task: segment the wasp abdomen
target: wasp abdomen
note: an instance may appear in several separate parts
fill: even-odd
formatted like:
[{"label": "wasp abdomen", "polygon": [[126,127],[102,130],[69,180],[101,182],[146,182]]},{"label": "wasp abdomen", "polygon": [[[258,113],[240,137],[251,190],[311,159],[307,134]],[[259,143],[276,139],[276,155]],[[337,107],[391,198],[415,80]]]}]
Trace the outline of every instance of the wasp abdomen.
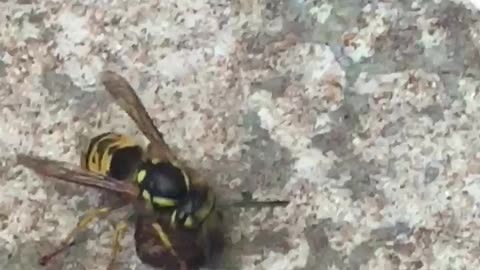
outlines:
[{"label": "wasp abdomen", "polygon": [[133,139],[127,136],[110,132],[106,132],[91,139],[86,152],[83,157],[82,165],[87,170],[109,176],[119,180],[124,180],[130,178],[136,171],[142,160],[143,154],[143,148]]},{"label": "wasp abdomen", "polygon": [[122,180],[131,178],[137,170],[138,166],[142,160],[143,150],[140,146],[133,146],[131,147],[127,147],[116,150],[112,156],[110,165],[110,169],[108,175],[116,179]]}]

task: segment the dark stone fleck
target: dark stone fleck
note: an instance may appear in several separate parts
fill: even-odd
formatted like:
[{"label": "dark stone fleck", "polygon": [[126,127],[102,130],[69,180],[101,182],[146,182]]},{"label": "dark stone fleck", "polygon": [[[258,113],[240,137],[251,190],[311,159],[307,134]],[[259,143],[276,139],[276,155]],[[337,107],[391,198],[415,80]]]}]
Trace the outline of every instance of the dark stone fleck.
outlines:
[{"label": "dark stone fleck", "polygon": [[401,259],[394,253],[390,253],[389,255],[388,253],[388,258],[391,262],[394,265],[398,267],[401,263]]},{"label": "dark stone fleck", "polygon": [[353,130],[357,126],[359,122],[358,115],[353,106],[347,103],[346,103],[341,106],[335,111],[331,112],[329,116],[330,116],[331,120],[339,124],[345,125],[346,129]]},{"label": "dark stone fleck", "polygon": [[369,100],[369,96],[368,95],[364,95],[350,94],[349,92],[346,96],[345,101],[350,106],[352,111],[356,113],[358,115],[368,113],[369,109],[369,103],[368,105]]},{"label": "dark stone fleck", "polygon": [[32,4],[33,2],[33,0],[17,0],[17,3],[21,5],[23,5]]},{"label": "dark stone fleck", "polygon": [[404,234],[410,234],[412,231],[410,227],[405,223],[399,222],[394,225],[395,226],[379,228],[372,231],[372,241],[374,241],[382,244],[386,242],[387,241],[391,241],[395,239],[397,235]]},{"label": "dark stone fleck", "polygon": [[41,39],[45,41],[47,41],[54,40],[56,35],[54,30],[53,29],[45,28],[41,33]]},{"label": "dark stone fleck", "polygon": [[255,130],[260,129],[261,121],[258,115],[255,111],[248,111],[243,117],[242,121],[243,123],[244,128],[248,130],[249,132],[253,132]]},{"label": "dark stone fleck", "polygon": [[351,135],[347,129],[343,126],[339,126],[334,128],[329,132],[325,133],[316,135],[312,138],[312,144],[313,146],[322,150],[325,152],[333,151],[337,156],[342,157],[346,155],[350,152]]},{"label": "dark stone fleck", "polygon": [[0,239],[0,268],[4,270],[8,262],[12,256],[12,254],[9,254],[8,250],[5,248],[4,247],[8,243],[2,239]]},{"label": "dark stone fleck", "polygon": [[285,76],[277,76],[265,80],[260,82],[255,82],[251,84],[252,88],[255,88],[264,90],[268,91],[272,93],[272,97],[275,98],[282,96],[285,91],[287,87],[289,82],[289,78]]},{"label": "dark stone fleck", "polygon": [[[359,267],[368,262],[369,259],[373,256],[375,251],[377,248],[385,246],[386,242],[394,240],[397,235],[404,234],[410,235],[413,231],[407,224],[399,222],[395,226],[382,228],[372,231],[372,239],[369,240],[355,247],[350,256],[349,257],[349,269],[356,270],[361,268]],[[399,264],[398,255],[394,254],[390,254],[389,257],[393,264]]]},{"label": "dark stone fleck", "polygon": [[283,1],[273,0],[269,1],[266,1],[265,7],[262,11],[262,13],[263,17],[267,20],[271,20],[279,16],[281,7],[282,7]]},{"label": "dark stone fleck", "polygon": [[182,96],[183,95],[182,92],[178,91],[175,91],[174,96],[178,99],[180,99]]},{"label": "dark stone fleck", "polygon": [[431,105],[422,110],[421,113],[426,114],[435,122],[437,122],[443,120],[444,120],[444,110],[442,106],[438,104],[433,104],[435,105]]},{"label": "dark stone fleck", "polygon": [[64,74],[55,73],[54,71],[47,71],[47,72],[43,74],[42,86],[49,90],[50,94],[56,94],[68,91],[74,92],[81,91],[78,87],[74,85],[71,79],[68,75]]},{"label": "dark stone fleck", "polygon": [[245,255],[256,254],[262,254],[266,250],[270,250],[281,253],[286,253],[292,248],[288,241],[288,230],[283,230],[276,232],[271,231],[267,230],[263,230],[258,233],[256,237],[251,241],[245,238],[243,238],[230,248],[226,250],[224,254],[218,263],[223,267],[212,269],[241,269],[239,268],[234,268],[234,266],[240,266],[241,262],[239,260],[240,257],[239,254]]},{"label": "dark stone fleck", "polygon": [[437,167],[433,166],[432,167],[432,163],[428,163],[425,169],[425,183],[428,184],[432,182],[437,178],[439,174],[439,170]]},{"label": "dark stone fleck", "polygon": [[252,54],[262,54],[267,46],[267,45],[279,40],[279,38],[277,37],[273,37],[265,33],[259,33],[253,36],[249,36],[245,37],[245,41],[247,45],[246,47],[247,51],[248,52]]},{"label": "dark stone fleck", "polygon": [[248,181],[249,190],[254,190],[260,187],[267,188],[279,188],[286,184],[290,177],[291,167],[291,156],[289,150],[284,148],[280,145],[269,138],[263,137],[268,134],[264,134],[246,143],[246,145],[250,146],[250,150],[244,153],[243,158],[246,161],[250,164],[250,168],[248,172],[248,177],[242,177]]},{"label": "dark stone fleck", "polygon": [[333,151],[337,156],[341,157],[348,156],[350,151],[352,135],[359,123],[358,114],[355,107],[347,103],[345,103],[336,110],[329,114],[330,119],[335,123],[330,132],[316,135],[312,139],[313,146],[323,150],[324,152]]},{"label": "dark stone fleck", "polygon": [[405,243],[399,242],[395,242],[393,246],[393,250],[398,254],[408,257],[412,255],[416,248],[414,243],[409,242]]},{"label": "dark stone fleck", "polygon": [[349,268],[347,269],[355,270],[359,270],[361,266],[367,263],[373,255],[375,251],[375,248],[367,242],[359,245],[354,248],[351,253],[349,257]]},{"label": "dark stone fleck", "polygon": [[330,267],[335,266],[339,269],[344,269],[344,264],[342,256],[339,252],[330,247],[329,241],[324,229],[324,225],[320,224],[316,225],[312,225],[305,229],[305,235],[309,245],[310,249],[310,254],[305,269],[330,269]]},{"label": "dark stone fleck", "polygon": [[[20,243],[18,245],[17,252],[10,256],[5,266],[1,265],[3,270],[12,270],[35,269],[39,269],[38,261],[37,258],[47,250],[51,250],[55,247],[52,244],[45,240],[41,240],[37,242],[36,241]],[[59,256],[60,259],[52,260],[49,265],[50,269],[64,269],[64,262],[62,261],[62,257]]]},{"label": "dark stone fleck", "polygon": [[413,262],[412,263],[413,269],[421,269],[423,266],[424,265],[422,261],[418,260]]},{"label": "dark stone fleck", "polygon": [[0,77],[5,77],[7,75],[6,68],[7,65],[2,61],[0,59]]},{"label": "dark stone fleck", "polygon": [[45,17],[47,14],[46,12],[41,12],[37,13],[31,13],[29,16],[28,21],[31,23],[35,24],[39,24],[43,23],[43,21]]},{"label": "dark stone fleck", "polygon": [[376,188],[377,182],[370,177],[370,176],[378,173],[379,171],[373,162],[366,162],[358,157],[350,157],[336,163],[328,173],[328,176],[332,178],[339,178],[341,174],[347,172],[351,175],[352,179],[346,182],[344,187],[350,189],[352,192],[352,199],[357,200],[361,199],[366,196],[371,197],[378,195],[382,195],[381,191]]},{"label": "dark stone fleck", "polygon": [[393,179],[397,177],[397,172],[396,163],[395,165],[396,160],[395,158],[391,158],[388,160],[387,171],[387,176],[391,177]]},{"label": "dark stone fleck", "polygon": [[288,241],[288,232],[287,229],[276,232],[265,230],[260,231],[256,238],[251,242],[249,244],[250,248],[246,249],[250,252],[255,253],[259,253],[265,248],[276,252],[285,253],[289,251],[291,247]]},{"label": "dark stone fleck", "polygon": [[80,118],[91,112],[90,107],[95,106],[100,107],[105,102],[107,94],[104,91],[100,92],[89,92],[83,91],[77,86],[73,82],[69,76],[65,74],[60,74],[53,71],[48,71],[43,74],[42,86],[47,89],[50,95],[49,98],[55,101],[56,106],[52,111],[52,113],[68,106],[74,106],[74,109],[77,111]]},{"label": "dark stone fleck", "polygon": [[292,159],[290,151],[271,139],[268,131],[260,127],[260,120],[255,111],[249,111],[242,117],[242,125],[252,137],[244,142],[246,148],[242,152],[240,163],[228,161],[223,164],[218,164],[217,168],[221,167],[222,169],[215,172],[216,177],[232,179],[239,178],[244,180],[237,191],[237,196],[240,196],[240,192],[254,191],[260,189],[268,189],[273,193],[280,190],[287,182],[290,179],[292,171]]},{"label": "dark stone fleck", "polygon": [[403,117],[402,119],[396,120],[398,121],[391,122],[384,126],[381,132],[382,137],[388,137],[393,136],[399,133],[402,129],[405,124]]}]

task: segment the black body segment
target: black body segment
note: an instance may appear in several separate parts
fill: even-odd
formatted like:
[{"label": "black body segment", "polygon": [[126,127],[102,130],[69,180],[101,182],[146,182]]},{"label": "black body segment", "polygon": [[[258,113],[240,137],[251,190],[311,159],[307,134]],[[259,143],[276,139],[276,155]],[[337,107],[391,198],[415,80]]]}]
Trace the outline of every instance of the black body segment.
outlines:
[{"label": "black body segment", "polygon": [[143,150],[138,146],[128,147],[122,148],[116,151],[115,152],[112,157],[110,166],[110,170],[108,171],[108,175],[114,178],[119,180],[123,180],[131,178],[136,173],[139,166],[142,160]]},{"label": "black body segment", "polygon": [[140,188],[148,190],[153,197],[163,197],[177,200],[186,195],[189,188],[188,179],[181,169],[175,167],[171,162],[165,162],[155,163],[147,161],[141,165],[139,171],[145,170],[146,174],[142,181],[140,183]]}]

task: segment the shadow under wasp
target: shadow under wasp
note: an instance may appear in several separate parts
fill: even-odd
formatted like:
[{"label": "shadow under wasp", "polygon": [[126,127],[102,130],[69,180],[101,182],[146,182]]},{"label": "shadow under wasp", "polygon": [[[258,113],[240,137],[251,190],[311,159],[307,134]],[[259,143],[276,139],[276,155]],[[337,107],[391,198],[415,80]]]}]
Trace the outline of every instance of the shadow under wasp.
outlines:
[{"label": "shadow under wasp", "polygon": [[[223,209],[230,207],[262,207],[285,206],[289,201],[230,201],[220,202],[211,186],[192,169],[182,164],[163,139],[163,134],[159,132],[133,88],[121,75],[111,71],[104,71],[101,75],[102,83],[118,105],[126,112],[149,141],[146,150],[132,138],[124,135],[111,132],[100,134],[89,141],[86,151],[82,151],[80,166],[60,161],[37,156],[22,154],[17,154],[17,162],[43,176],[104,190],[110,193],[116,193],[121,202],[120,206],[96,208],[88,212],[55,250],[41,257],[40,264],[45,265],[53,258],[73,245],[79,232],[83,231],[97,218],[104,218],[120,207],[133,205],[135,210],[135,231],[134,236],[137,255],[144,264],[171,270],[182,270],[197,269],[209,263],[220,255],[225,247]],[[128,227],[126,219],[116,224],[113,236],[111,261],[106,268],[111,270],[122,247],[120,242]]]}]

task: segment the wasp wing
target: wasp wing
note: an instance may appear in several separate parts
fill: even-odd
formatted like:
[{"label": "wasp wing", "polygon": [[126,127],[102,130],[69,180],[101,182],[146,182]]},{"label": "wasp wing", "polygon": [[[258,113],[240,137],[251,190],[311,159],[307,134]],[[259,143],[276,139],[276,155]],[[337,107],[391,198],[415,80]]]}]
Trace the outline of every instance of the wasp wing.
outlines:
[{"label": "wasp wing", "polygon": [[68,163],[30,155],[18,154],[17,157],[17,163],[29,168],[42,176],[52,177],[63,181],[76,183],[84,186],[88,186],[106,190],[114,191],[123,195],[132,200],[135,200],[138,196],[140,192],[138,187],[133,183],[125,181],[120,181],[110,177],[97,174],[83,169]]},{"label": "wasp wing", "polygon": [[106,89],[115,100],[118,105],[126,112],[135,123],[141,132],[145,135],[152,145],[156,158],[172,160],[175,158],[171,150],[164,140],[162,132],[159,132],[145,108],[139,97],[126,79],[120,75],[112,71],[104,71],[101,75],[101,79]]}]

